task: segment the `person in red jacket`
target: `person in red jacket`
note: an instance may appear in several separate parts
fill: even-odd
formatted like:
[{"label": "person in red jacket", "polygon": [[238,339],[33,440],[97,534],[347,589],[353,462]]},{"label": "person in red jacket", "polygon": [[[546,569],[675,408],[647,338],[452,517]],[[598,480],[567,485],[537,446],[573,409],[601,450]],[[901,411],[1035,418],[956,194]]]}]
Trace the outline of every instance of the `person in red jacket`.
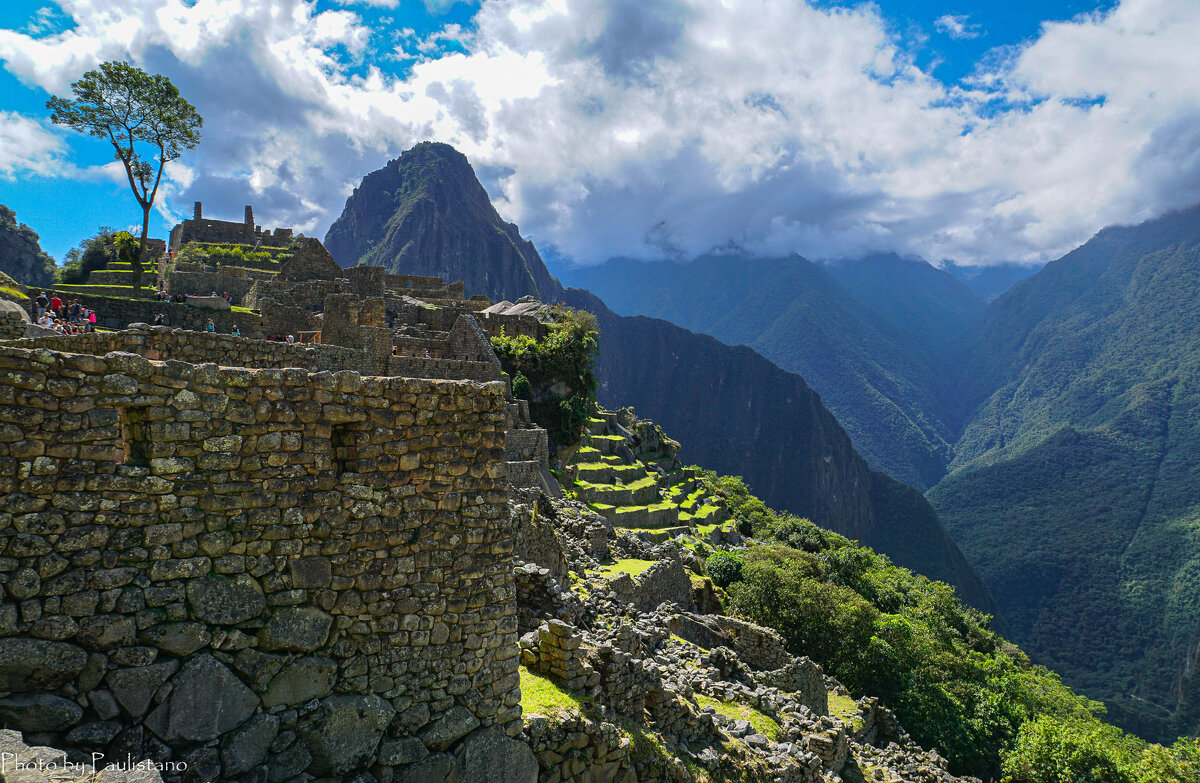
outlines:
[{"label": "person in red jacket", "polygon": [[63,305],[62,301],[57,294],[52,294],[50,301],[50,307],[57,315],[61,309]]}]

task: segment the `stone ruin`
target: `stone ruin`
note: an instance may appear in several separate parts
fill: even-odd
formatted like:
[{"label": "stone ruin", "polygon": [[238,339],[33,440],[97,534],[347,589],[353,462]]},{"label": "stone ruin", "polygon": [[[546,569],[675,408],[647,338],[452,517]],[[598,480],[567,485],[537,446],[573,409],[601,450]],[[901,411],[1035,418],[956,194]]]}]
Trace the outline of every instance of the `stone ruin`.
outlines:
[{"label": "stone ruin", "polygon": [[[0,721],[24,732],[25,742],[62,748],[71,758],[150,759],[172,780],[171,763],[186,765],[189,779],[290,780],[302,775],[345,779],[370,768],[377,779],[418,780],[429,763],[448,767],[503,751],[521,729],[510,482],[541,486],[547,457],[545,434],[515,399],[486,337],[457,285],[412,278],[401,295],[380,270],[351,270],[332,280],[330,266],[299,252],[286,268],[290,279],[273,281],[256,292],[265,319],[292,334],[317,325],[310,343],[290,343],[139,325],[123,331],[0,340],[0,695]],[[411,297],[433,292],[437,305]]]},{"label": "stone ruin", "polygon": [[245,206],[243,222],[237,222],[208,219],[204,217],[202,203],[198,201],[194,204],[193,218],[185,220],[175,226],[170,233],[167,247],[170,252],[177,252],[189,242],[202,242],[248,244],[269,247],[286,247],[292,238],[293,230],[289,228],[276,228],[273,232],[264,230],[255,224],[253,210],[250,205]]}]

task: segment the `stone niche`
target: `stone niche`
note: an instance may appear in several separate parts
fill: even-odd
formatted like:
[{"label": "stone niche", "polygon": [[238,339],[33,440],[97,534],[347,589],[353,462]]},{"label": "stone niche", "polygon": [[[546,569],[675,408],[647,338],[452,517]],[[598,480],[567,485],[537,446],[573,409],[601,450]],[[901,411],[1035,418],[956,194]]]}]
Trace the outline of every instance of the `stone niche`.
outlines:
[{"label": "stone niche", "polygon": [[121,351],[96,355],[0,346],[0,657],[0,721],[24,732],[30,743],[61,746],[74,756],[186,761],[193,780],[290,780],[301,774],[348,779],[369,766],[376,775],[404,777],[470,731],[515,734],[520,731],[517,625],[512,567],[513,529],[506,511],[503,384],[365,377],[356,372],[264,369],[154,360]]}]

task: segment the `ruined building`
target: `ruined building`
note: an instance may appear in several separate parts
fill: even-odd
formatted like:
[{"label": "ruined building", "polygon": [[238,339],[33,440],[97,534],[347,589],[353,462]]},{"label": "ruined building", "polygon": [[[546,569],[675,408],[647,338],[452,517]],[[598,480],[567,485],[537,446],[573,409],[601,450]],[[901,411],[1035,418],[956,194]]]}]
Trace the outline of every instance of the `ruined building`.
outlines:
[{"label": "ruined building", "polygon": [[204,218],[202,204],[198,200],[194,205],[193,217],[182,222],[174,227],[169,236],[168,250],[176,252],[189,242],[233,243],[269,247],[285,247],[292,238],[294,232],[289,228],[276,228],[273,233],[255,225],[253,210],[249,204],[245,206],[244,219],[241,223],[209,219]]}]

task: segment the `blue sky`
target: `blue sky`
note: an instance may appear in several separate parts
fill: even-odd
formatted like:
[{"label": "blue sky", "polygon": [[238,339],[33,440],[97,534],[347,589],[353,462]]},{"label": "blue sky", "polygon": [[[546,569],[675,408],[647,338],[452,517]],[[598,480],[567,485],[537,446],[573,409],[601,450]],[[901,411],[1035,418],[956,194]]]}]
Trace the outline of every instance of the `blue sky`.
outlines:
[{"label": "blue sky", "polygon": [[948,2],[881,0],[873,3],[676,0],[485,0],[481,3],[407,0],[271,0],[250,4],[234,0],[9,0],[0,7],[0,196],[58,258],[100,226],[129,227],[139,212],[105,145],[50,126],[44,100],[103,59],[123,58],[170,76],[207,119],[202,145],[172,168],[151,230],[160,236],[200,198],[211,216],[237,219],[248,202],[264,226],[288,225],[321,237],[360,177],[423,138],[452,142],[470,157],[499,210],[541,246],[584,264],[615,255],[676,259],[715,250],[834,257],[884,250],[969,263],[1042,260],[1060,254],[1108,223],[1141,219],[1200,200],[1198,4],[1187,0]]}]

